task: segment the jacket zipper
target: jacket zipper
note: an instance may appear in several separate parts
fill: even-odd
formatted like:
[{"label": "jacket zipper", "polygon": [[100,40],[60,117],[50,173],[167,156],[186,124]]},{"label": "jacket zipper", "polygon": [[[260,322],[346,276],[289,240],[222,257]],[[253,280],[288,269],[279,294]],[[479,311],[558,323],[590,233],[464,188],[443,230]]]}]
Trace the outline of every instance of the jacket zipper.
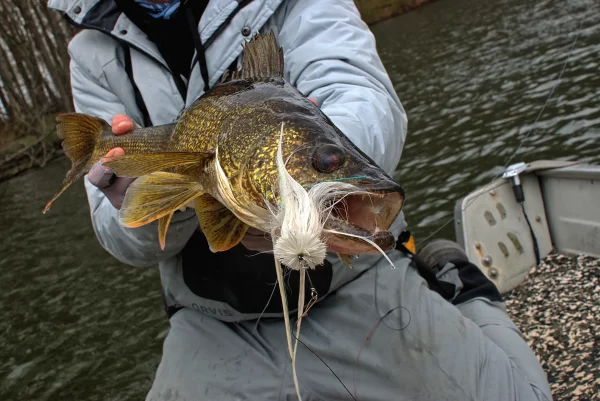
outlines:
[{"label": "jacket zipper", "polygon": [[167,70],[173,79],[182,98],[185,104],[186,99],[187,85],[182,78],[174,74],[166,64],[156,57],[152,55],[146,51],[126,40],[118,37],[111,33],[105,30],[92,25],[80,24],[75,22],[69,18],[66,20],[72,25],[79,28],[85,29],[89,29],[97,31],[102,33],[110,37],[118,42],[122,45],[132,48],[148,57],[153,60]]}]

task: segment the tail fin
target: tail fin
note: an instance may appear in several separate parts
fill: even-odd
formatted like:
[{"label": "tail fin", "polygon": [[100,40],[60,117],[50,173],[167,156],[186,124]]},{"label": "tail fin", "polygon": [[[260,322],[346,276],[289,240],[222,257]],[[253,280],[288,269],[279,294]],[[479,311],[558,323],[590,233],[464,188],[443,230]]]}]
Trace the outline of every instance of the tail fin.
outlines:
[{"label": "tail fin", "polygon": [[54,201],[74,182],[87,172],[93,165],[92,155],[96,145],[106,130],[110,130],[110,126],[103,120],[99,118],[83,114],[75,113],[59,114],[56,119],[58,124],[57,127],[58,137],[63,140],[62,145],[64,152],[71,161],[72,165],[65,178],[62,189],[49,201],[43,211],[44,214],[48,211]]}]

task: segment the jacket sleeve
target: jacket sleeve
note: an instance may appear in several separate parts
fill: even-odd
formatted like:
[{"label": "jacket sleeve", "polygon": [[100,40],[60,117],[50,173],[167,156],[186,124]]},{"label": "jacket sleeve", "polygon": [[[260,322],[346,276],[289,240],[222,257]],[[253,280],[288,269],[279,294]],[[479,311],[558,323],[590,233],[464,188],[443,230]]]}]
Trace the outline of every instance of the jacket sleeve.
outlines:
[{"label": "jacket sleeve", "polygon": [[434,285],[428,280],[429,287],[458,309],[464,318],[475,324],[480,329],[472,335],[476,340],[471,342],[467,347],[479,347],[482,357],[478,374],[481,381],[479,399],[510,400],[530,400],[547,401],[551,400],[551,394],[546,377],[536,357],[522,337],[521,333],[506,313],[502,298],[496,286],[471,262],[460,260],[454,260],[445,264],[437,274],[440,285]]},{"label": "jacket sleeve", "polygon": [[393,173],[399,161],[406,135],[407,117],[390,80],[378,55],[373,34],[362,20],[353,0],[293,0],[284,3],[278,36],[281,45],[285,52],[286,78],[304,94],[315,99],[323,111],[346,136],[389,174]]},{"label": "jacket sleeve", "polygon": [[506,313],[502,303],[497,303],[481,297],[456,305],[462,314],[477,325],[481,331],[486,352],[481,368],[481,378],[483,385],[481,389],[481,399],[510,400],[523,401],[527,400],[552,401],[552,396],[545,373],[536,357],[522,336],[521,333]]},{"label": "jacket sleeve", "polygon": [[[92,224],[100,244],[113,256],[124,263],[136,266],[148,266],[156,264],[179,253],[192,235],[198,224],[194,211],[190,209],[184,212],[176,212],[170,225],[168,231],[165,250],[161,250],[159,244],[157,222],[133,229],[124,227],[119,223],[119,213],[99,189],[90,183],[86,175],[85,180],[85,186],[90,207]],[[103,86],[88,73],[78,66],[73,59],[70,64],[73,99],[76,112],[89,114],[101,118],[110,123],[114,115],[119,114],[133,115],[107,87]]]}]

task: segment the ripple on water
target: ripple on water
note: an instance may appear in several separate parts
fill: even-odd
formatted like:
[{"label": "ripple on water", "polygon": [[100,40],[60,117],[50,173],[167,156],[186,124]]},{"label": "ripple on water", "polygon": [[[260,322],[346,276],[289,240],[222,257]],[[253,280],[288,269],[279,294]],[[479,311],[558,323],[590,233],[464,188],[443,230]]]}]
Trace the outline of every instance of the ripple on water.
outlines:
[{"label": "ripple on water", "polygon": [[160,358],[161,340],[155,336],[167,327],[159,289],[157,269],[139,269],[119,264],[99,246],[92,229],[81,182],[65,193],[47,215],[40,214],[44,204],[59,187],[69,163],[63,160],[0,185],[3,207],[0,216],[0,226],[9,228],[0,244],[0,280],[3,290],[0,294],[0,302],[3,306],[3,318],[0,324],[3,346],[0,350],[0,400],[52,400],[75,399],[97,400],[139,399],[147,389]]},{"label": "ripple on water", "polygon": [[[451,2],[442,1],[374,27],[375,37],[396,37],[395,41],[386,39],[378,41],[382,57],[408,115],[408,138],[396,176],[407,191],[406,215],[416,234],[424,238],[438,226],[430,214],[439,212],[439,199],[444,199],[445,213],[451,213],[454,201],[496,176],[527,135],[527,140],[516,153],[513,162],[541,159],[578,160],[595,163],[600,161],[599,143],[600,91],[600,76],[598,69],[600,49],[600,3],[593,0],[582,0],[559,4],[550,0],[542,1],[497,0],[486,2],[471,0],[456,0]],[[534,123],[550,92],[555,86],[574,39],[579,36],[559,85],[538,122]],[[450,225],[437,236],[453,237],[453,229]],[[456,171],[467,175],[460,181],[448,180]],[[411,199],[418,199],[419,205],[411,205]]]},{"label": "ripple on water", "polygon": [[[407,190],[406,216],[415,234],[421,239],[451,217],[455,200],[497,175],[526,133],[534,129],[513,160],[557,159],[600,162],[600,73],[600,3],[596,0],[574,0],[567,2],[548,0],[441,0],[408,14],[377,25],[373,28],[383,60],[409,116],[408,140],[395,176]],[[4,228],[0,249],[0,303],[3,308],[0,330],[4,345],[0,349],[0,400],[143,400],[160,358],[161,344],[168,327],[163,311],[157,269],[140,269],[119,264],[99,246],[90,224],[89,213],[81,183],[68,191],[45,217],[40,212],[45,203],[58,188],[68,166],[65,160],[1,184],[0,226]],[[563,65],[578,28],[581,34],[561,83],[539,122],[533,124]],[[438,235],[453,237],[451,224]]]}]

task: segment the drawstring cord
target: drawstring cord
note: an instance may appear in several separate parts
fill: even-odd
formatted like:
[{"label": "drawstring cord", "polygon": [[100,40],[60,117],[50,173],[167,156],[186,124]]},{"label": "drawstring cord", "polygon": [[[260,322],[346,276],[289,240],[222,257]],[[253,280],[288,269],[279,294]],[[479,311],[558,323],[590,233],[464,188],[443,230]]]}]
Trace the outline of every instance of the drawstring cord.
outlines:
[{"label": "drawstring cord", "polygon": [[185,2],[184,7],[186,15],[192,34],[195,48],[196,48],[198,64],[199,64],[200,70],[201,75],[204,82],[204,92],[206,92],[210,89],[209,84],[209,76],[208,72],[205,52],[205,48],[201,41],[200,35],[198,29],[198,25],[195,20],[193,12],[189,7],[185,7]]}]

